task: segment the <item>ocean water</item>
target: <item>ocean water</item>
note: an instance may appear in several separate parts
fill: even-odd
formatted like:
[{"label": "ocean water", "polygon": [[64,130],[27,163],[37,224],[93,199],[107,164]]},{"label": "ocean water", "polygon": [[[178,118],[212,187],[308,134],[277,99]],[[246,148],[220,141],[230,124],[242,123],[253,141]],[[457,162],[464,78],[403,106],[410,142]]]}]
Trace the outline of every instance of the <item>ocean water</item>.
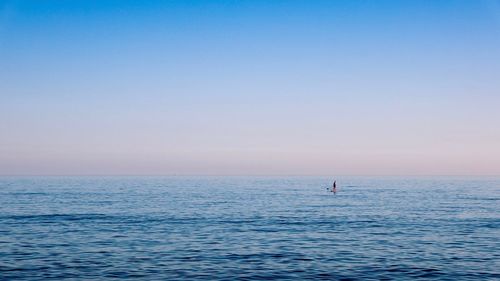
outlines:
[{"label": "ocean water", "polygon": [[2,177],[0,181],[0,280],[32,280],[51,279],[92,280],[123,279],[146,280],[372,280],[500,280],[500,178],[445,178],[345,177],[337,178],[339,192],[335,195],[325,191],[333,179],[321,177]]}]

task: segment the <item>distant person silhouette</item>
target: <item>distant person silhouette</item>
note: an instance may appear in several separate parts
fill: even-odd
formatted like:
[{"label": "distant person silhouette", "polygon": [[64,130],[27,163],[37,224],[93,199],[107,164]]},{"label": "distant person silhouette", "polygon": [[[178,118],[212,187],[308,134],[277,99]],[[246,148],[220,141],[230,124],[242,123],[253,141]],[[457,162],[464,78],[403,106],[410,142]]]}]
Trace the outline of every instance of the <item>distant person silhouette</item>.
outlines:
[{"label": "distant person silhouette", "polygon": [[333,184],[331,192],[332,191],[335,195],[337,191],[336,183],[336,179]]}]

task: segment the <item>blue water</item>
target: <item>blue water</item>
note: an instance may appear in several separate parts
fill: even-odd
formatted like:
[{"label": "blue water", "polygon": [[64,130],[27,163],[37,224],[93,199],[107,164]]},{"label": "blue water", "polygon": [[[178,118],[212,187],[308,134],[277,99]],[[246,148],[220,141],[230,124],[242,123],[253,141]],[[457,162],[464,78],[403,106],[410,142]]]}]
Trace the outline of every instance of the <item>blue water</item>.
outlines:
[{"label": "blue water", "polygon": [[337,178],[339,191],[336,196],[325,191],[332,179],[315,177],[63,177],[39,177],[25,178],[3,177],[0,181],[0,280],[80,279],[191,280],[257,280],[268,279],[291,280],[411,280],[419,278],[427,280],[500,280],[500,178]]}]

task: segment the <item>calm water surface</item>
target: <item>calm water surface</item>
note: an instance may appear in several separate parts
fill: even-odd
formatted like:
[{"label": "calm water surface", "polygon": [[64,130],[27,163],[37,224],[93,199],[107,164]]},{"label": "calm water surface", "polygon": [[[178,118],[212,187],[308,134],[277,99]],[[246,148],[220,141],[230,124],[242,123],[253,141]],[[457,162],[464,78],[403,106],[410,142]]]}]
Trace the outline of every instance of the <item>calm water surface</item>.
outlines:
[{"label": "calm water surface", "polygon": [[500,178],[338,178],[339,192],[335,196],[324,190],[332,183],[330,178],[302,177],[274,178],[238,177],[38,177],[28,178],[2,177],[0,181],[0,280],[80,279],[193,280],[254,280],[265,279],[294,280],[391,280],[500,280]]}]

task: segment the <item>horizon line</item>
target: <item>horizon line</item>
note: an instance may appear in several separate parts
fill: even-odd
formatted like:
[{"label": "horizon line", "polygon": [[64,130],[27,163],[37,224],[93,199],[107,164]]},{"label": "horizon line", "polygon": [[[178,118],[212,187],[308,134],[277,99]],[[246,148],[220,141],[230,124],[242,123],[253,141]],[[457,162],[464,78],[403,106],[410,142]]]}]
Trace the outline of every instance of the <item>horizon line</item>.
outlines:
[{"label": "horizon line", "polygon": [[490,174],[344,174],[336,175],[314,174],[0,174],[0,177],[334,177],[332,178],[339,177],[500,177],[500,175]]}]

